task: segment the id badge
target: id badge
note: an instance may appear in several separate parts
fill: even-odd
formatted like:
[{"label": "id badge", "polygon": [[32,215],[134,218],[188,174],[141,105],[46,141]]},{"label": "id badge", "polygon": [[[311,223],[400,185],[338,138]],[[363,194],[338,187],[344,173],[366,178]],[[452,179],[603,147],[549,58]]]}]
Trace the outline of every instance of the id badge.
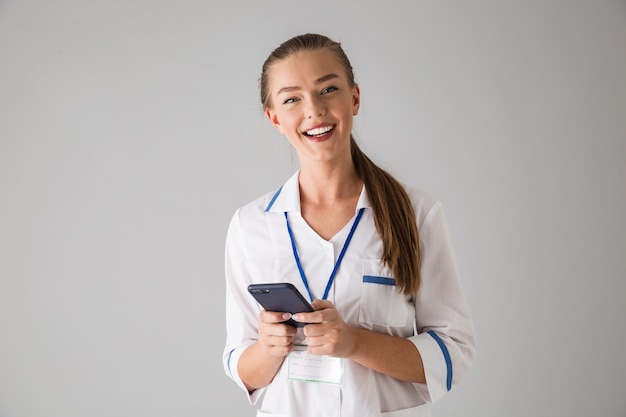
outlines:
[{"label": "id badge", "polygon": [[336,358],[324,355],[313,355],[307,352],[307,346],[298,344],[288,356],[288,378],[292,380],[298,380],[311,382],[340,384],[342,383],[343,367],[343,358]]}]

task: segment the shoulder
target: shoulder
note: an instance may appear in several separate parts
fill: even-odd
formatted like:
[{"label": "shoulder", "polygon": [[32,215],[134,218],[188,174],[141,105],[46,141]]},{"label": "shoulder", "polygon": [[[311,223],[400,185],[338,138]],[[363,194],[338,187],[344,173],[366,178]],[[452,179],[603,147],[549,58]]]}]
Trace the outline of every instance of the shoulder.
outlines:
[{"label": "shoulder", "polygon": [[415,211],[416,219],[419,227],[425,222],[427,218],[442,209],[442,203],[436,196],[429,191],[411,185],[403,184]]},{"label": "shoulder", "polygon": [[279,187],[268,192],[251,201],[238,209],[239,216],[250,216],[254,218],[260,217],[264,218],[269,214],[275,215],[280,213],[281,215],[286,211],[299,210],[299,192],[298,179],[299,171],[296,171],[288,180]]},{"label": "shoulder", "polygon": [[268,235],[267,230],[267,218],[265,209],[277,190],[268,192],[237,208],[232,215],[228,227],[227,235],[230,239],[239,240],[245,245],[251,242],[258,242],[255,238]]},{"label": "shoulder", "polygon": [[240,207],[236,211],[236,213],[240,218],[245,219],[263,218],[266,210],[280,189],[278,188],[271,191],[269,191],[249,202]]}]

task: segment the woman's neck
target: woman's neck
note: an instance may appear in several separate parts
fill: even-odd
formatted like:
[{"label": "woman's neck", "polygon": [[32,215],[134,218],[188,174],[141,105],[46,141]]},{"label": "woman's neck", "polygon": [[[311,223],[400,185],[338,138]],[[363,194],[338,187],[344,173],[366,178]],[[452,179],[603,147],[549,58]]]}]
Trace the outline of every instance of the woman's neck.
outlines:
[{"label": "woman's neck", "polygon": [[353,165],[349,164],[340,168],[323,170],[318,167],[313,170],[301,169],[299,177],[301,215],[310,227],[322,238],[328,240],[337,234],[354,216],[363,185]]},{"label": "woman's neck", "polygon": [[359,177],[352,163],[340,166],[328,166],[321,168],[316,166],[315,169],[302,167],[299,176],[299,180],[301,200],[303,204],[309,203],[315,205],[331,205],[348,200],[358,199],[363,185],[362,181]]}]

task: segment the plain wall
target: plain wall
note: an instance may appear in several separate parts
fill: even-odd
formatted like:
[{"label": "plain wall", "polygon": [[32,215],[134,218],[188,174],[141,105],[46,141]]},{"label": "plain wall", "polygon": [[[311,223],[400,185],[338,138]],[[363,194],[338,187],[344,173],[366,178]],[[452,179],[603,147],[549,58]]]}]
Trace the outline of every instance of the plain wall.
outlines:
[{"label": "plain wall", "polygon": [[435,416],[626,416],[626,301],[626,2],[619,0],[517,0],[346,2],[152,0],[100,1],[0,0],[0,417],[254,416],[254,409],[224,373],[221,358],[225,338],[223,252],[227,223],[237,207],[281,185],[298,166],[288,144],[265,120],[258,99],[258,79],[263,59],[282,41],[301,32],[323,32],[341,42],[352,61],[362,93],[362,107],[354,129],[364,151],[403,181],[430,191],[442,200],[450,223],[464,285],[476,325],[478,351],[474,368],[462,384],[434,406]]}]

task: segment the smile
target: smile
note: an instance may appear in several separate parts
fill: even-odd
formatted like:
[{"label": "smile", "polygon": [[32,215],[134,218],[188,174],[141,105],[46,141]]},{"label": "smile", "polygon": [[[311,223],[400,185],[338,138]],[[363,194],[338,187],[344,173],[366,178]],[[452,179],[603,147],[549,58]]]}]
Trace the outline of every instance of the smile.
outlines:
[{"label": "smile", "polygon": [[320,127],[309,130],[304,132],[306,136],[315,137],[325,135],[334,129],[334,126],[323,126],[325,127]]}]

